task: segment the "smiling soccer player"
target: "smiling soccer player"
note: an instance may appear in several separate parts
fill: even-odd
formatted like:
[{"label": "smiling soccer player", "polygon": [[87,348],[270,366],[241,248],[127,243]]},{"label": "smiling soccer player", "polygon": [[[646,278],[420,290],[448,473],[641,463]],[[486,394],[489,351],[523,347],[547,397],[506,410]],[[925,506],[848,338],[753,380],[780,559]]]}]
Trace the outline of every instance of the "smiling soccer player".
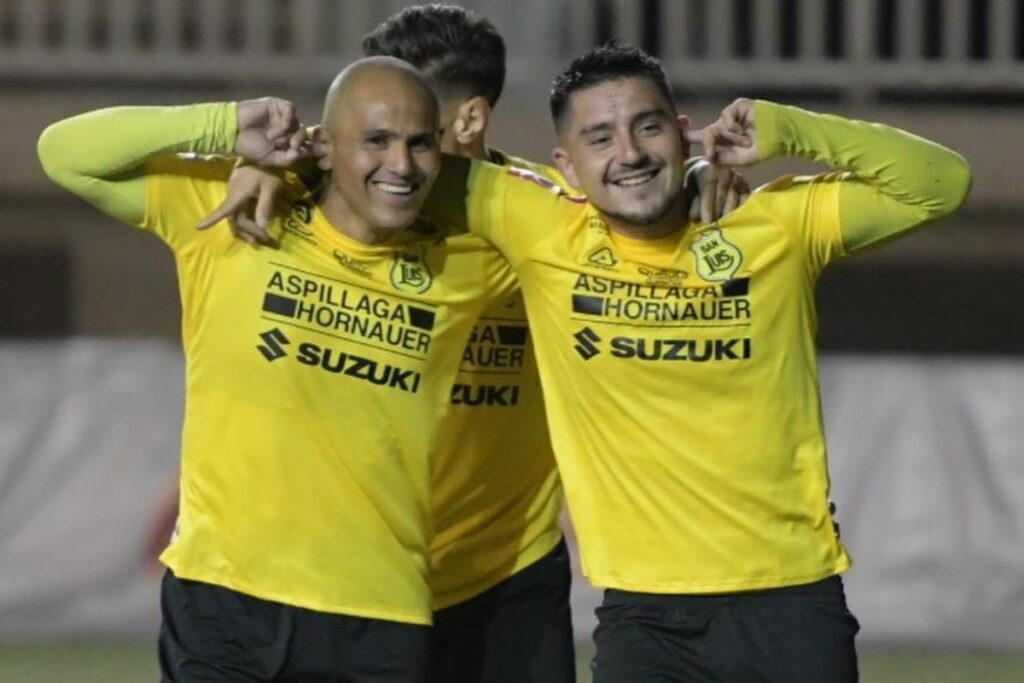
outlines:
[{"label": "smiling soccer player", "polygon": [[[176,259],[182,298],[187,401],[182,441],[181,506],[176,536],[160,558],[169,567],[163,582],[160,663],[164,681],[343,681],[404,683],[429,680],[433,599],[429,581],[431,445],[460,360],[445,349],[464,344],[482,310],[511,284],[504,262],[479,240],[467,239],[452,247],[445,245],[443,227],[419,219],[419,210],[440,168],[438,105],[420,72],[394,58],[377,57],[358,62],[341,73],[328,92],[321,132],[328,178],[319,203],[296,180],[285,188],[290,211],[278,220],[284,235],[278,250],[252,250],[224,231],[195,231],[195,224],[223,201],[232,164],[222,158],[179,156],[176,152],[218,153],[288,162],[302,153],[302,131],[289,103],[271,99],[174,107],[133,107],[99,110],[56,123],[39,138],[39,156],[52,179],[119,220],[152,233],[169,245]],[[395,332],[427,343],[397,349],[388,341]]]},{"label": "smiling soccer player", "polygon": [[[554,157],[565,178],[589,198],[587,202],[542,188],[521,173],[475,161],[469,170],[468,227],[501,249],[519,276],[533,333],[555,451],[588,578],[607,591],[597,616],[595,682],[612,683],[672,680],[850,682],[857,678],[854,638],[858,625],[847,609],[839,576],[851,564],[833,520],[818,388],[813,290],[821,270],[840,258],[896,237],[959,208],[970,189],[970,170],[953,151],[896,129],[759,101],[737,100],[702,132],[678,114],[664,73],[657,60],[630,46],[609,45],[577,58],[554,82],[550,104],[559,142]],[[748,165],[784,155],[827,162],[840,171],[817,176],[781,178],[755,192],[745,205],[711,225],[685,220],[682,204],[687,141],[702,141],[705,153],[726,165]],[[694,298],[721,303],[688,316],[686,302]]]}]

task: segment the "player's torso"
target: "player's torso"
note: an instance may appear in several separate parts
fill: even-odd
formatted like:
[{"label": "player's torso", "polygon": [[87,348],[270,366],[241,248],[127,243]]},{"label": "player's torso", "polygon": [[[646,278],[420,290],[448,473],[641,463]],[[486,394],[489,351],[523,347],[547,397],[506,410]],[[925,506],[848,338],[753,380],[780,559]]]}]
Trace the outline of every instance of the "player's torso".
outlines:
[{"label": "player's torso", "polygon": [[[599,584],[662,592],[699,592],[778,585],[808,574],[827,572],[839,564],[827,508],[827,485],[818,404],[814,342],[813,278],[793,237],[753,206],[739,211],[717,225],[691,225],[682,236],[648,243],[619,239],[592,210],[535,249],[518,271],[526,298],[547,396],[553,440],[588,572]],[[764,565],[748,560],[761,555]]]},{"label": "player's torso", "polygon": [[[434,475],[433,505],[436,534],[432,546],[432,585],[438,609],[471,598],[544,556],[561,538],[559,519],[562,495],[550,443],[535,355],[521,294],[517,292],[493,303],[480,317],[462,353],[461,363],[439,438]],[[500,165],[526,169],[564,185],[564,180],[554,169],[491,150],[491,160]]]},{"label": "player's torso", "polygon": [[550,552],[561,537],[558,519],[561,506],[561,493],[552,453],[534,351],[521,295],[518,291],[497,301],[480,316],[461,355],[461,362],[438,440],[432,490],[435,530],[432,548],[432,585],[437,606],[442,608],[476,595]]},{"label": "player's torso", "polygon": [[283,219],[279,249],[254,249],[223,232],[179,254],[188,374],[188,397],[183,454],[184,481],[181,537],[172,549],[176,564],[202,577],[219,578],[240,590],[317,609],[408,621],[422,621],[429,617],[430,599],[426,584],[430,518],[430,449],[459,361],[458,353],[485,302],[496,259],[484,245],[463,240],[452,248],[426,224],[400,247],[365,247],[338,234],[309,202],[296,201]]}]

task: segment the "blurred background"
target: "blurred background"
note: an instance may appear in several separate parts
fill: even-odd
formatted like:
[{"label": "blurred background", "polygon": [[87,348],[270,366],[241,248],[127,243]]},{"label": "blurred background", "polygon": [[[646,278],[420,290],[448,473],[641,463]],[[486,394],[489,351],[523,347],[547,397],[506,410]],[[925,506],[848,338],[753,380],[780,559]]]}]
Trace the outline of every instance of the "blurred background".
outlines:
[{"label": "blurred background", "polygon": [[[905,127],[960,151],[974,168],[974,192],[961,213],[883,250],[834,267],[819,284],[822,387],[834,492],[842,534],[856,561],[846,579],[851,607],[862,622],[863,681],[1024,681],[1024,303],[1024,187],[1018,167],[1024,140],[1024,0],[479,0],[459,2],[492,18],[509,46],[509,77],[488,142],[522,157],[547,161],[553,140],[545,103],[550,80],[573,56],[612,37],[640,45],[663,59],[682,111],[704,126],[736,95],[762,97]],[[0,0],[0,656],[0,681],[154,681],[159,569],[154,561],[168,523],[159,516],[176,475],[183,389],[175,270],[170,253],[154,238],[120,227],[46,181],[35,158],[35,140],[47,123],[101,106],[241,99],[271,94],[295,100],[305,120],[316,121],[325,87],[339,69],[357,56],[360,35],[411,2],[376,0]],[[581,669],[585,681],[596,592],[578,577],[574,596]],[[754,183],[807,167],[771,164],[744,172]]]}]

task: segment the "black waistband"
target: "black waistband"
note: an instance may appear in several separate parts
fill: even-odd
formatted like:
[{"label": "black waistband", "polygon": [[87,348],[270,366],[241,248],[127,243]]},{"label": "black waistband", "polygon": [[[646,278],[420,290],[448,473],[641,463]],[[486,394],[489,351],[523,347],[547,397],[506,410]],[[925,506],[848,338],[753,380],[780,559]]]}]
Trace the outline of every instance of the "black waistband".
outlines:
[{"label": "black waistband", "polygon": [[624,604],[645,604],[690,605],[725,603],[746,599],[758,600],[766,599],[810,597],[845,597],[841,576],[835,575],[811,583],[756,590],[727,593],[703,594],[664,594],[637,592],[612,589],[605,589],[603,604],[607,605]]}]

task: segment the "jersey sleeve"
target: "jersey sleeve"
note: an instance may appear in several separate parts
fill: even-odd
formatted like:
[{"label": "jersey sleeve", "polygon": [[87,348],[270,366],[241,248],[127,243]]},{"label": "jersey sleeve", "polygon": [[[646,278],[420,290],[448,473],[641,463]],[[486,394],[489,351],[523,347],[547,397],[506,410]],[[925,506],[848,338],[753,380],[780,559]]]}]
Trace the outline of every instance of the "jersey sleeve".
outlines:
[{"label": "jersey sleeve", "polygon": [[966,199],[971,183],[970,169],[962,157],[941,145],[889,126],[803,111],[797,108],[758,101],[756,105],[756,121],[759,151],[763,160],[778,156],[794,156],[827,163],[843,172],[827,174],[792,185],[793,190],[805,192],[811,204],[803,224],[809,231],[805,236],[815,253],[826,262],[832,257],[878,245],[958,209]]},{"label": "jersey sleeve", "polygon": [[552,166],[531,161],[516,157],[508,156],[504,165],[520,168],[531,172],[546,179],[559,186],[568,195],[582,195],[581,191],[571,186],[558,169]]},{"label": "jersey sleeve", "polygon": [[231,169],[231,161],[196,157],[196,161],[187,162],[175,153],[217,154],[231,152],[237,132],[237,106],[229,102],[175,107],[118,107],[87,113],[53,124],[44,131],[38,143],[40,161],[48,176],[60,185],[120,221],[153,231],[175,248],[183,246],[195,233],[194,220],[186,226],[174,221],[179,210],[171,206],[179,201],[179,191],[213,182],[223,183]]},{"label": "jersey sleeve", "polygon": [[468,229],[493,244],[509,261],[514,268],[525,261],[537,245],[586,206],[586,198],[568,194],[555,182],[531,170],[514,166],[499,166],[486,162],[473,160],[470,165],[466,187],[466,212]]}]

